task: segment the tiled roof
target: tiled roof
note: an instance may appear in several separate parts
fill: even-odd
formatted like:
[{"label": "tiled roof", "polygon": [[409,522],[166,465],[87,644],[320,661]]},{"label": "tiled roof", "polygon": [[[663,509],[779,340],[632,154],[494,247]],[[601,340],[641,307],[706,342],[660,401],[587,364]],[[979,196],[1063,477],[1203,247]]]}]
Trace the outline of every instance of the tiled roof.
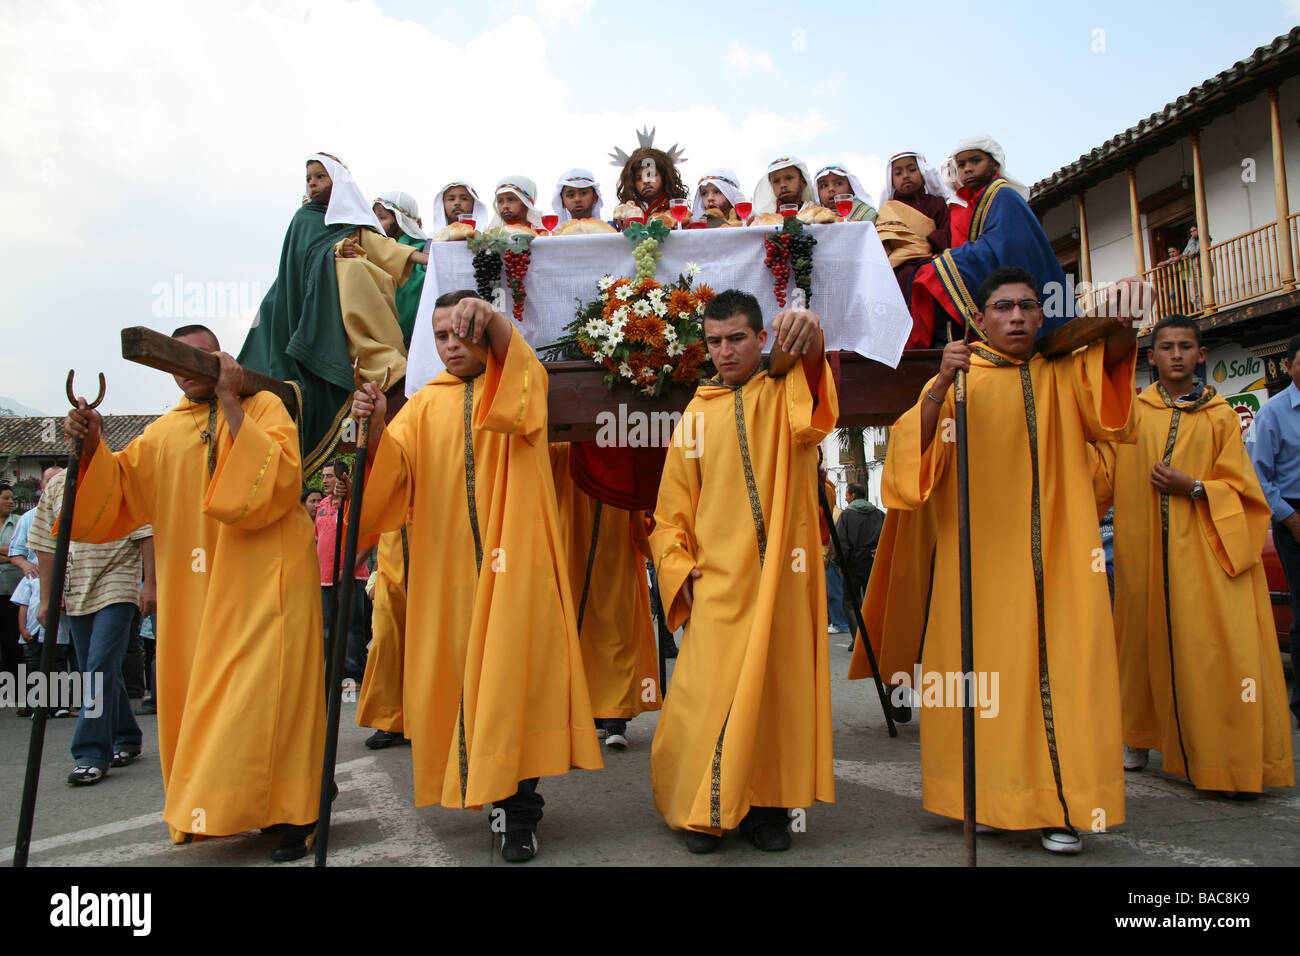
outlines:
[{"label": "tiled roof", "polygon": [[[62,418],[47,417],[0,417],[0,459],[9,457],[52,456],[66,455],[70,448],[63,436]],[[112,451],[120,451],[142,432],[144,428],[158,417],[153,415],[116,415],[103,417],[105,440]],[[54,443],[46,440],[52,432],[55,438]]]},{"label": "tiled roof", "polygon": [[1300,71],[1300,30],[1298,26],[1217,75],[1206,80],[1173,102],[1037,183],[1031,188],[1030,203],[1039,214],[1073,194],[1097,184],[1148,155],[1190,133],[1219,115],[1229,112],[1264,89]]}]

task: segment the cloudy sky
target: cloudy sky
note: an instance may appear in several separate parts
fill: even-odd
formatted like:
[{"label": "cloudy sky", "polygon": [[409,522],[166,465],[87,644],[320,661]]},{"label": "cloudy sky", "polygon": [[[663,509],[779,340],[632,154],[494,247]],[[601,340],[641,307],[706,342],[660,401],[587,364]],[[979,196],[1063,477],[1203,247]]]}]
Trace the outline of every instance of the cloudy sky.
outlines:
[{"label": "cloudy sky", "polygon": [[[205,321],[235,353],[276,269],[284,230],[302,195],[304,156],[320,149],[342,157],[368,194],[400,188],[414,195],[427,216],[438,188],[450,178],[469,178],[486,191],[507,172],[529,175],[548,199],[556,176],[575,164],[594,170],[611,196],[615,173],[605,156],[615,145],[630,151],[641,124],[658,127],[657,144],[685,147],[687,183],[715,164],[734,168],[747,191],[775,155],[797,154],[816,166],[838,160],[877,190],[885,157],[906,147],[940,160],[963,135],[987,130],[1005,145],[1009,172],[1030,183],[1050,173],[1300,22],[1300,0],[1252,0],[1224,18],[1221,3],[1044,5],[1036,2],[815,4],[513,0],[470,4],[328,0],[61,2],[0,1],[0,203],[9,225],[0,237],[4,346],[0,351],[0,393],[50,414],[62,411],[62,379],[71,366],[86,383],[101,369],[109,379],[108,413],[160,412],[178,395],[169,377],[120,359],[118,330],[141,323],[165,331],[186,321]],[[212,301],[186,300],[197,287]]]}]

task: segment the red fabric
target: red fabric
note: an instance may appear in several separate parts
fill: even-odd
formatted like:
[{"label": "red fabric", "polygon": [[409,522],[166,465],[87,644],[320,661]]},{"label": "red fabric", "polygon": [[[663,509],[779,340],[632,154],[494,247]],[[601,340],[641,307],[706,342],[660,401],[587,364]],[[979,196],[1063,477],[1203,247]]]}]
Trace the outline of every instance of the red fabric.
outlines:
[{"label": "red fabric", "polygon": [[654,510],[667,449],[659,447],[602,447],[593,441],[572,443],[569,456],[570,475],[577,486],[590,496],[608,505],[627,510]]}]

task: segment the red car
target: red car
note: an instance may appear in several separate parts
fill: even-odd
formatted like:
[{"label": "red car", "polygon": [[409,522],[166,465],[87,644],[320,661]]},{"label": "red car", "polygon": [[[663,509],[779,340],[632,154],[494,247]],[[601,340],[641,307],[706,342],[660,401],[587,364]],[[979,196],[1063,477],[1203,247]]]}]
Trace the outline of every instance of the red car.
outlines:
[{"label": "red car", "polygon": [[1273,540],[1273,533],[1271,527],[1268,532],[1262,558],[1267,580],[1280,650],[1289,652],[1289,637],[1292,621],[1290,598],[1290,591]]}]

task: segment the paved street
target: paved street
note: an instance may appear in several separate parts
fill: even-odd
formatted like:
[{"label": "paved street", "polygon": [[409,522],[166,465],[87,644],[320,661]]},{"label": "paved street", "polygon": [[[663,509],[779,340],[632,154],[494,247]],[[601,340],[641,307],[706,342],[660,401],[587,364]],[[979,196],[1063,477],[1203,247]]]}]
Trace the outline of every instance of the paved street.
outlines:
[{"label": "paved street", "polygon": [[[539,831],[540,853],[530,866],[615,865],[961,865],[961,827],[922,810],[918,726],[901,725],[898,739],[889,738],[869,683],[844,681],[849,657],[843,635],[831,635],[836,761],[836,804],[812,806],[789,854],[762,854],[732,835],[713,856],[691,856],[653,810],[649,784],[649,753],[656,715],[643,715],[629,725],[630,748],[624,753],[606,753],[606,770],[545,779],[541,789],[549,805]],[[1037,831],[979,838],[982,865],[1049,866],[1214,866],[1295,865],[1300,834],[1300,796],[1294,788],[1270,791],[1256,803],[1239,803],[1195,792],[1185,781],[1163,774],[1154,751],[1150,769],[1126,775],[1128,822],[1112,832],[1085,837],[1085,853],[1073,858],[1052,856],[1040,849]],[[65,785],[74,720],[50,720],[30,863],[34,866],[268,866],[274,838],[253,833],[173,847],[161,818],[163,800],[153,717],[141,717],[146,755],[130,767],[113,771],[101,785],[75,789]],[[354,725],[355,704],[345,704],[339,752],[339,797],[335,805],[330,843],[332,865],[502,865],[486,814],[437,808],[414,809],[409,746],[374,752],[363,747],[370,731]],[[30,723],[7,711],[0,713],[0,859],[11,859]],[[311,866],[311,857],[292,865]]]}]

